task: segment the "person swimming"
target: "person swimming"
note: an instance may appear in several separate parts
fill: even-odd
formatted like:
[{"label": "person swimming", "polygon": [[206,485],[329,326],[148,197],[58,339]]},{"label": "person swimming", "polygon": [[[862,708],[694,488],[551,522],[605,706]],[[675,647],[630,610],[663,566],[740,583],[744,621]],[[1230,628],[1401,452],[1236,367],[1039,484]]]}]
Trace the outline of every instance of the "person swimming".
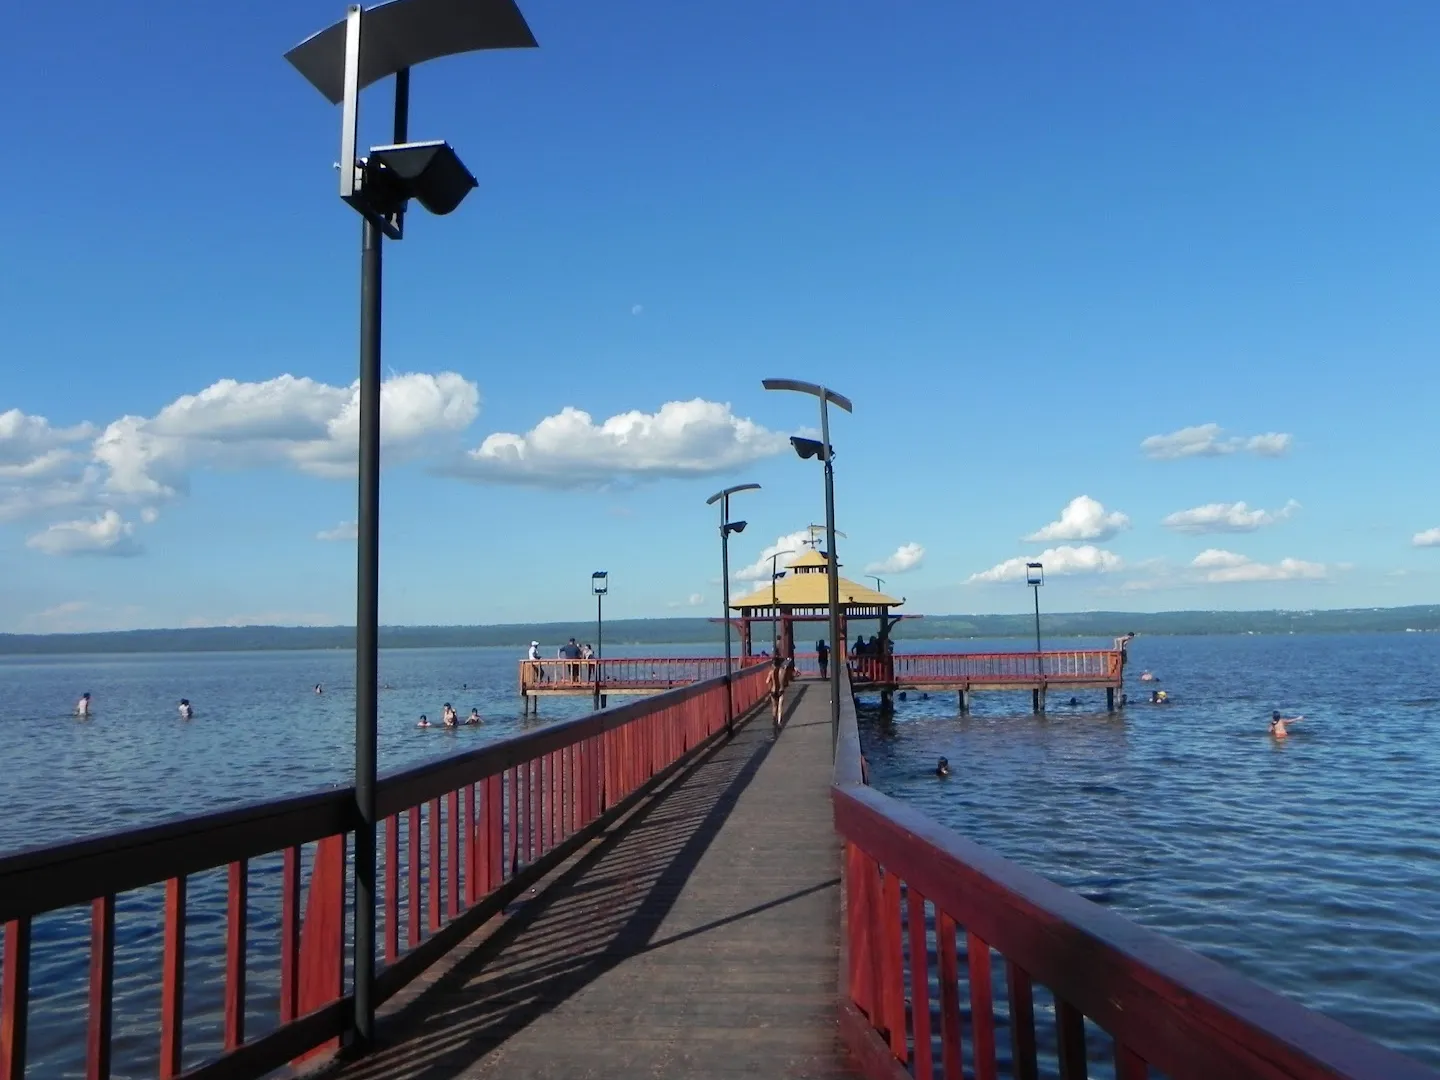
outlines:
[{"label": "person swimming", "polygon": [[942,756],[938,760],[934,773],[936,777],[943,778],[950,776],[950,769],[948,759]]},{"label": "person swimming", "polygon": [[1159,682],[1158,678],[1153,673],[1146,669],[1139,677],[1140,681],[1149,682]]},{"label": "person swimming", "polygon": [[465,725],[481,725],[483,721],[478,711],[478,708],[472,707],[471,712],[465,721]]},{"label": "person swimming", "polygon": [[458,714],[451,704],[447,702],[444,704],[442,712],[442,721],[445,727],[454,727],[458,725]]},{"label": "person swimming", "polygon": [[417,727],[426,728],[432,726],[426,715],[422,714],[417,724]]},{"label": "person swimming", "polygon": [[323,694],[323,688],[321,684],[317,683],[314,687],[314,692],[317,696]]},{"label": "person swimming", "polygon": [[188,720],[193,719],[194,711],[192,706],[188,699],[180,699],[178,710],[181,720]]},{"label": "person swimming", "polygon": [[1070,707],[1078,707],[1079,703],[1078,698],[1072,696],[1068,703]]},{"label": "person swimming", "polygon": [[1280,739],[1288,737],[1287,725],[1303,721],[1303,716],[1285,717],[1276,709],[1272,714],[1269,727],[1270,734],[1275,738]]},{"label": "person swimming", "polygon": [[89,717],[92,694],[88,691],[83,693],[77,702],[75,709],[75,715],[80,718],[85,719]]}]

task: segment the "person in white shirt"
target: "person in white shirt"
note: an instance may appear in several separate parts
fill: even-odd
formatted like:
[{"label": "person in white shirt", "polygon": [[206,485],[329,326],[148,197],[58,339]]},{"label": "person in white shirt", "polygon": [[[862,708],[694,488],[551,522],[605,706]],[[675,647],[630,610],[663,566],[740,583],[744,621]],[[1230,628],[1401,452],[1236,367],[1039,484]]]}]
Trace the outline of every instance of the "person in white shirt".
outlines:
[{"label": "person in white shirt", "polygon": [[75,714],[80,718],[85,719],[89,717],[91,698],[91,692],[84,692],[77,702],[75,710]]},{"label": "person in white shirt", "polygon": [[179,714],[181,719],[186,720],[193,719],[194,711],[188,699],[181,699],[179,705]]},{"label": "person in white shirt", "polygon": [[536,665],[533,669],[536,682],[542,682],[545,678],[543,664],[540,663],[541,659],[539,645],[539,641],[531,640],[527,659]]}]

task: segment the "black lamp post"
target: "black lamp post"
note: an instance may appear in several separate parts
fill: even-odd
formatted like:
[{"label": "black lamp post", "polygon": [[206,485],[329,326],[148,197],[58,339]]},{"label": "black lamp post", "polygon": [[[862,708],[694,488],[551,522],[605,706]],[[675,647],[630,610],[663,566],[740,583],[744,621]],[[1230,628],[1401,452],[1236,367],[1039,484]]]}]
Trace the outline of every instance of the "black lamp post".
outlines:
[{"label": "black lamp post", "polygon": [[786,571],[778,570],[778,558],[782,555],[793,554],[793,552],[781,551],[772,555],[772,648],[771,652],[772,658],[778,655],[778,632],[779,620],[777,586],[778,581],[785,576]]},{"label": "black lamp post", "polygon": [[[829,635],[832,646],[838,640],[839,628],[838,555],[835,542],[834,483],[833,465],[834,449],[830,442],[828,424],[828,404],[833,403],[847,412],[853,412],[852,404],[848,398],[818,384],[788,379],[764,379],[761,384],[768,390],[786,390],[809,394],[820,399],[821,442],[792,436],[791,441],[801,459],[819,457],[824,465],[828,574]],[[830,671],[832,751],[838,739],[841,685],[840,664],[833,664]]]},{"label": "black lamp post", "polygon": [[1044,583],[1043,564],[1038,562],[1026,562],[1026,584],[1033,588],[1035,600],[1035,625],[1036,647],[1037,654],[1041,653],[1040,618],[1040,611],[1038,597],[1038,590]]},{"label": "black lamp post", "polygon": [[[359,821],[355,842],[354,1041],[364,1046],[373,1039],[377,893],[375,800],[377,739],[382,238],[402,239],[406,206],[412,197],[433,214],[449,214],[477,183],[448,144],[442,141],[408,143],[409,69],[437,57],[485,49],[532,47],[538,45],[514,0],[394,0],[367,10],[351,4],[345,18],[290,49],[285,58],[333,104],[342,104],[339,195],[364,217],[361,258],[357,582],[355,792]],[[359,97],[365,87],[394,74],[393,144],[372,148],[366,158],[357,157]]]},{"label": "black lamp post", "polygon": [[746,521],[729,522],[728,502],[731,495],[746,490],[758,490],[762,486],[754,482],[733,486],[716,493],[707,499],[707,506],[720,502],[720,534],[722,545],[722,617],[725,639],[725,659],[724,674],[726,690],[726,724],[727,736],[733,735],[734,706],[731,684],[732,670],[732,655],[729,607],[728,535],[742,532],[747,525]]},{"label": "black lamp post", "polygon": [[591,584],[597,603],[597,628],[595,658],[594,704],[596,708],[603,708],[607,705],[606,695],[602,694],[603,619],[603,597],[608,591],[608,572],[604,571],[592,572]]}]

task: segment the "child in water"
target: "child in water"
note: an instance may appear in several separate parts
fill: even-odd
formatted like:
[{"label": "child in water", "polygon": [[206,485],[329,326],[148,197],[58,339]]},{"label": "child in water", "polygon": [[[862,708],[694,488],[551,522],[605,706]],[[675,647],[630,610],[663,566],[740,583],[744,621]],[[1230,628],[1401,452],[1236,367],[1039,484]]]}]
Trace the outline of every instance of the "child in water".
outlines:
[{"label": "child in water", "polygon": [[1278,739],[1288,738],[1287,725],[1303,721],[1304,716],[1288,717],[1282,717],[1281,712],[1277,710],[1272,712],[1269,729],[1272,736]]},{"label": "child in water", "polygon": [[478,708],[473,707],[465,722],[466,725],[479,725],[483,723],[481,716],[478,712]]},{"label": "child in water", "polygon": [[935,770],[935,775],[940,778],[944,778],[950,776],[950,769],[947,757],[940,757]]},{"label": "child in water", "polygon": [[193,719],[194,711],[188,699],[181,699],[178,706],[179,715],[182,720],[188,720]]},{"label": "child in water", "polygon": [[444,726],[452,728],[458,725],[458,715],[456,711],[450,703],[445,703],[443,707],[442,719]]},{"label": "child in water", "polygon": [[432,726],[425,714],[422,714],[417,724],[417,727],[422,728],[427,728]]}]

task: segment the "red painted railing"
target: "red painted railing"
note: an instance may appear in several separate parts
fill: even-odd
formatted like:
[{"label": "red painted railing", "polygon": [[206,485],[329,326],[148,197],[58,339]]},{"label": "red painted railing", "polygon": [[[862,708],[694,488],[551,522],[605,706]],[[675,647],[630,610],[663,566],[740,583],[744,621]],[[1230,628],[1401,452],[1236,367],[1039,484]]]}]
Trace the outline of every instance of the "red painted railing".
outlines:
[{"label": "red painted railing", "polygon": [[[346,912],[354,897],[346,856],[357,823],[353,790],[343,788],[0,857],[0,926],[4,926],[0,986],[0,1080],[20,1080],[26,1073],[33,921],[44,914],[79,905],[91,907],[86,1077],[101,1080],[111,1074],[117,895],[163,883],[158,1039],[160,1078],[254,1077],[334,1046],[351,1021],[352,999],[345,986]],[[726,727],[726,692],[723,680],[714,679],[388,776],[378,786],[381,967],[374,996],[381,1003],[576,849],[670,769]],[[187,884],[192,875],[227,867],[228,903],[223,933],[224,973],[223,1014],[203,1036],[224,1046],[220,1056],[185,1069],[186,1011]],[[279,1026],[256,1039],[248,1035],[246,974],[252,926],[257,919],[252,862],[279,861]],[[764,670],[737,673],[732,686],[737,716],[764,696]]]},{"label": "red painted railing", "polygon": [[611,658],[584,660],[552,659],[519,661],[521,692],[554,690],[581,691],[594,687],[598,679],[603,692],[623,693],[625,689],[648,691],[668,689],[718,677],[724,673],[724,658],[691,657],[687,658]]},{"label": "red painted railing", "polygon": [[868,787],[852,702],[845,694],[832,793],[837,831],[843,840],[844,913],[841,1030],[865,1077],[875,1080],[911,1075],[917,1080],[1048,1076],[1084,1080],[1092,1063],[1100,1075],[1132,1080],[1163,1076],[1180,1080],[1438,1080],[1440,1074],[1005,860],[911,808]]},{"label": "red painted railing", "polygon": [[1060,650],[1040,652],[925,654],[895,653],[887,657],[867,656],[851,657],[850,664],[855,683],[893,683],[917,685],[943,685],[960,689],[969,684],[1032,686],[1044,683],[1087,684],[1119,686],[1121,677],[1121,652],[1109,650]]}]

